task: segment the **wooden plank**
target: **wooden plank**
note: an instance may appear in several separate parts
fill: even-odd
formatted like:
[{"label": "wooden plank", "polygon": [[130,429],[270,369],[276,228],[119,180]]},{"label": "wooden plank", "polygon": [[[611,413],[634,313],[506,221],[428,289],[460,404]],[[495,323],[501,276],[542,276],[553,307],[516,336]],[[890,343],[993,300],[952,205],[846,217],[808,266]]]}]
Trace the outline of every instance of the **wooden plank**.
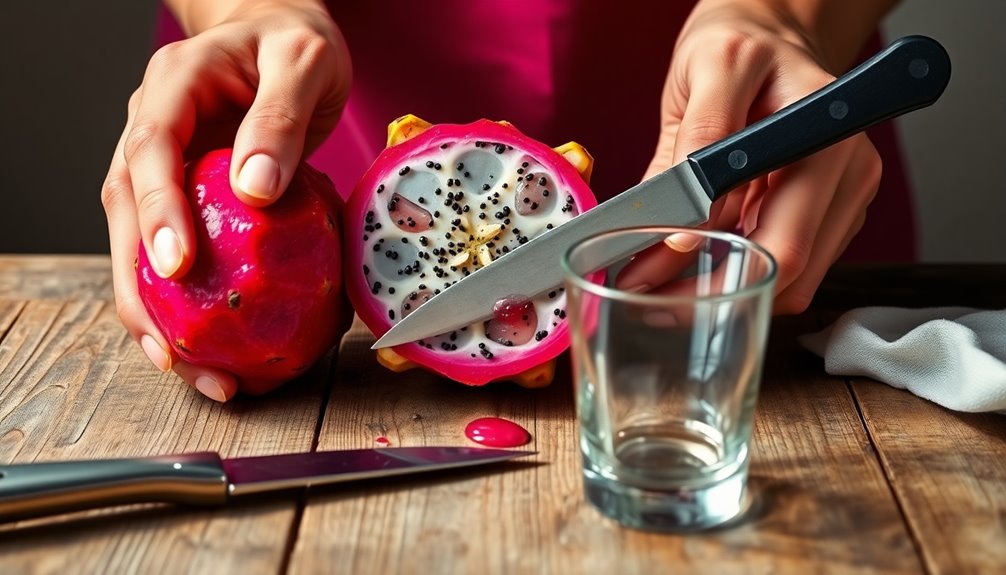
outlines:
[{"label": "wooden plank", "polygon": [[358,322],[344,342],[320,439],[322,449],[373,446],[376,434],[388,437],[393,445],[468,444],[462,433],[466,422],[488,414],[508,417],[527,427],[535,437],[531,447],[541,452],[534,462],[429,478],[403,478],[311,494],[290,564],[290,572],[483,573],[535,572],[554,573],[606,572],[616,573],[694,572],[699,573],[916,572],[922,568],[843,379],[824,377],[809,355],[795,348],[793,334],[810,328],[806,317],[777,323],[756,422],[752,479],[760,504],[744,523],[731,529],[685,536],[658,534],[620,528],[584,502],[568,366],[561,369],[557,382],[545,390],[524,390],[503,384],[473,390],[424,374],[391,374],[376,365],[368,348],[373,339]]},{"label": "wooden plank", "polygon": [[1006,417],[999,414],[973,414],[957,413],[918,398],[910,393],[870,380],[858,379],[853,382],[854,392],[862,408],[869,430],[914,536],[920,545],[928,572],[935,574],[1000,573],[1006,562]]},{"label": "wooden plank", "polygon": [[[70,300],[0,301],[0,325],[11,323],[0,333],[0,462],[19,462],[136,456],[210,450],[229,456],[310,450],[323,398],[327,367],[322,365],[304,379],[262,399],[239,399],[226,405],[214,404],[186,386],[173,374],[162,374],[152,367],[122,327],[109,300]],[[298,504],[296,498],[284,497],[213,511],[151,506],[120,508],[0,526],[0,573],[220,572],[221,565],[239,573],[276,573],[284,561]],[[13,284],[8,267],[0,276],[7,286]]]},{"label": "wooden plank", "polygon": [[[1000,573],[1006,563],[1006,433],[1006,417],[1001,415],[955,413],[901,390],[864,378],[854,378],[851,387],[885,471],[929,573]],[[838,267],[830,272],[814,305],[836,309],[878,305],[910,307],[959,305],[1001,310],[1006,304],[1006,266],[999,264],[944,265],[931,264],[922,266],[859,265]],[[828,315],[829,321],[838,318],[836,313]]]},{"label": "wooden plank", "polygon": [[98,298],[112,300],[112,280],[110,258],[106,256],[94,255],[40,256],[16,255],[0,255],[0,297],[15,299],[44,298],[69,299]]}]

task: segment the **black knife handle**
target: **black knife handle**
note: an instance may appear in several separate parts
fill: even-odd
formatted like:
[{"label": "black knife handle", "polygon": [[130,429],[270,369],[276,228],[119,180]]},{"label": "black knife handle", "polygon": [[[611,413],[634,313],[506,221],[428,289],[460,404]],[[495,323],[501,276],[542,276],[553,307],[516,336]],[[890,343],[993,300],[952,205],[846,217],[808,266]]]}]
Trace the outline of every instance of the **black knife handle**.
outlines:
[{"label": "black knife handle", "polygon": [[689,155],[688,159],[710,198],[714,200],[739,185],[800,159],[883,121],[932,104],[938,99],[949,82],[951,66],[947,51],[935,40],[922,36],[907,36],[896,41],[887,48],[826,86],[769,116],[715,143]]},{"label": "black knife handle", "polygon": [[216,453],[194,453],[182,455],[127,459],[36,463],[0,466],[0,522],[12,521],[105,506],[152,502],[165,502],[198,505],[217,505],[227,502],[228,484],[221,460]]}]

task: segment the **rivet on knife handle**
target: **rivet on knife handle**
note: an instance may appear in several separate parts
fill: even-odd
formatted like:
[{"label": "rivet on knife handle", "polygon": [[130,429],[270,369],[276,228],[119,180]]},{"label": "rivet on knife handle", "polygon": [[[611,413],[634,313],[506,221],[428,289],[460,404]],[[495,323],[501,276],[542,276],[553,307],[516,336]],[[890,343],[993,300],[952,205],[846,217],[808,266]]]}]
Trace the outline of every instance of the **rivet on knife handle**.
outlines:
[{"label": "rivet on knife handle", "polygon": [[739,185],[809,155],[882,121],[932,104],[938,99],[949,82],[951,65],[947,51],[936,41],[924,36],[907,36],[896,41],[887,48],[826,87],[718,142],[691,154],[688,158],[710,198],[714,200]]},{"label": "rivet on knife handle", "polygon": [[165,502],[198,505],[218,505],[227,502],[228,485],[220,457],[214,453],[196,453],[174,456],[128,459],[40,463],[0,466],[0,522],[11,521],[105,506],[147,502]]}]

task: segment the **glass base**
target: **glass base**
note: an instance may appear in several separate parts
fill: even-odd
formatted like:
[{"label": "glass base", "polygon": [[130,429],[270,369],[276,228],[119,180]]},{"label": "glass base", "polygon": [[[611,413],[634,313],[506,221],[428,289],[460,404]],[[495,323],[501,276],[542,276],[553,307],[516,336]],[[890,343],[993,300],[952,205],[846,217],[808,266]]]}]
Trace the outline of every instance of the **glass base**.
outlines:
[{"label": "glass base", "polygon": [[707,485],[681,487],[663,490],[647,489],[627,485],[602,476],[591,468],[590,462],[584,458],[584,483],[586,499],[604,514],[629,527],[650,530],[675,532],[703,530],[723,526],[735,520],[741,519],[751,506],[751,499],[747,487],[747,465],[740,465],[736,472],[726,478]]}]

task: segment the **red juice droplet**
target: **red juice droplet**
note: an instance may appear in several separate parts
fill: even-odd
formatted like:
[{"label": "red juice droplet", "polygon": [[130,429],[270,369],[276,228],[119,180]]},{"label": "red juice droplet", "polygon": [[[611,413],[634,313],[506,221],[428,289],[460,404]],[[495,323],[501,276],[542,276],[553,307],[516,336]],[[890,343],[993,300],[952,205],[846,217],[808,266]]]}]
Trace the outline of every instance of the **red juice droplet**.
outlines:
[{"label": "red juice droplet", "polygon": [[374,439],[375,443],[377,443],[381,445],[385,445],[385,446],[390,444],[390,441],[385,437],[381,436]]},{"label": "red juice droplet", "polygon": [[518,321],[525,315],[534,310],[533,305],[529,299],[519,296],[509,296],[494,303],[493,314],[496,319],[508,323],[514,323]]},{"label": "red juice droplet", "polygon": [[483,445],[493,447],[515,447],[523,445],[529,442],[531,437],[528,431],[516,423],[500,418],[488,417],[474,420],[466,426],[465,434],[470,440]]}]

